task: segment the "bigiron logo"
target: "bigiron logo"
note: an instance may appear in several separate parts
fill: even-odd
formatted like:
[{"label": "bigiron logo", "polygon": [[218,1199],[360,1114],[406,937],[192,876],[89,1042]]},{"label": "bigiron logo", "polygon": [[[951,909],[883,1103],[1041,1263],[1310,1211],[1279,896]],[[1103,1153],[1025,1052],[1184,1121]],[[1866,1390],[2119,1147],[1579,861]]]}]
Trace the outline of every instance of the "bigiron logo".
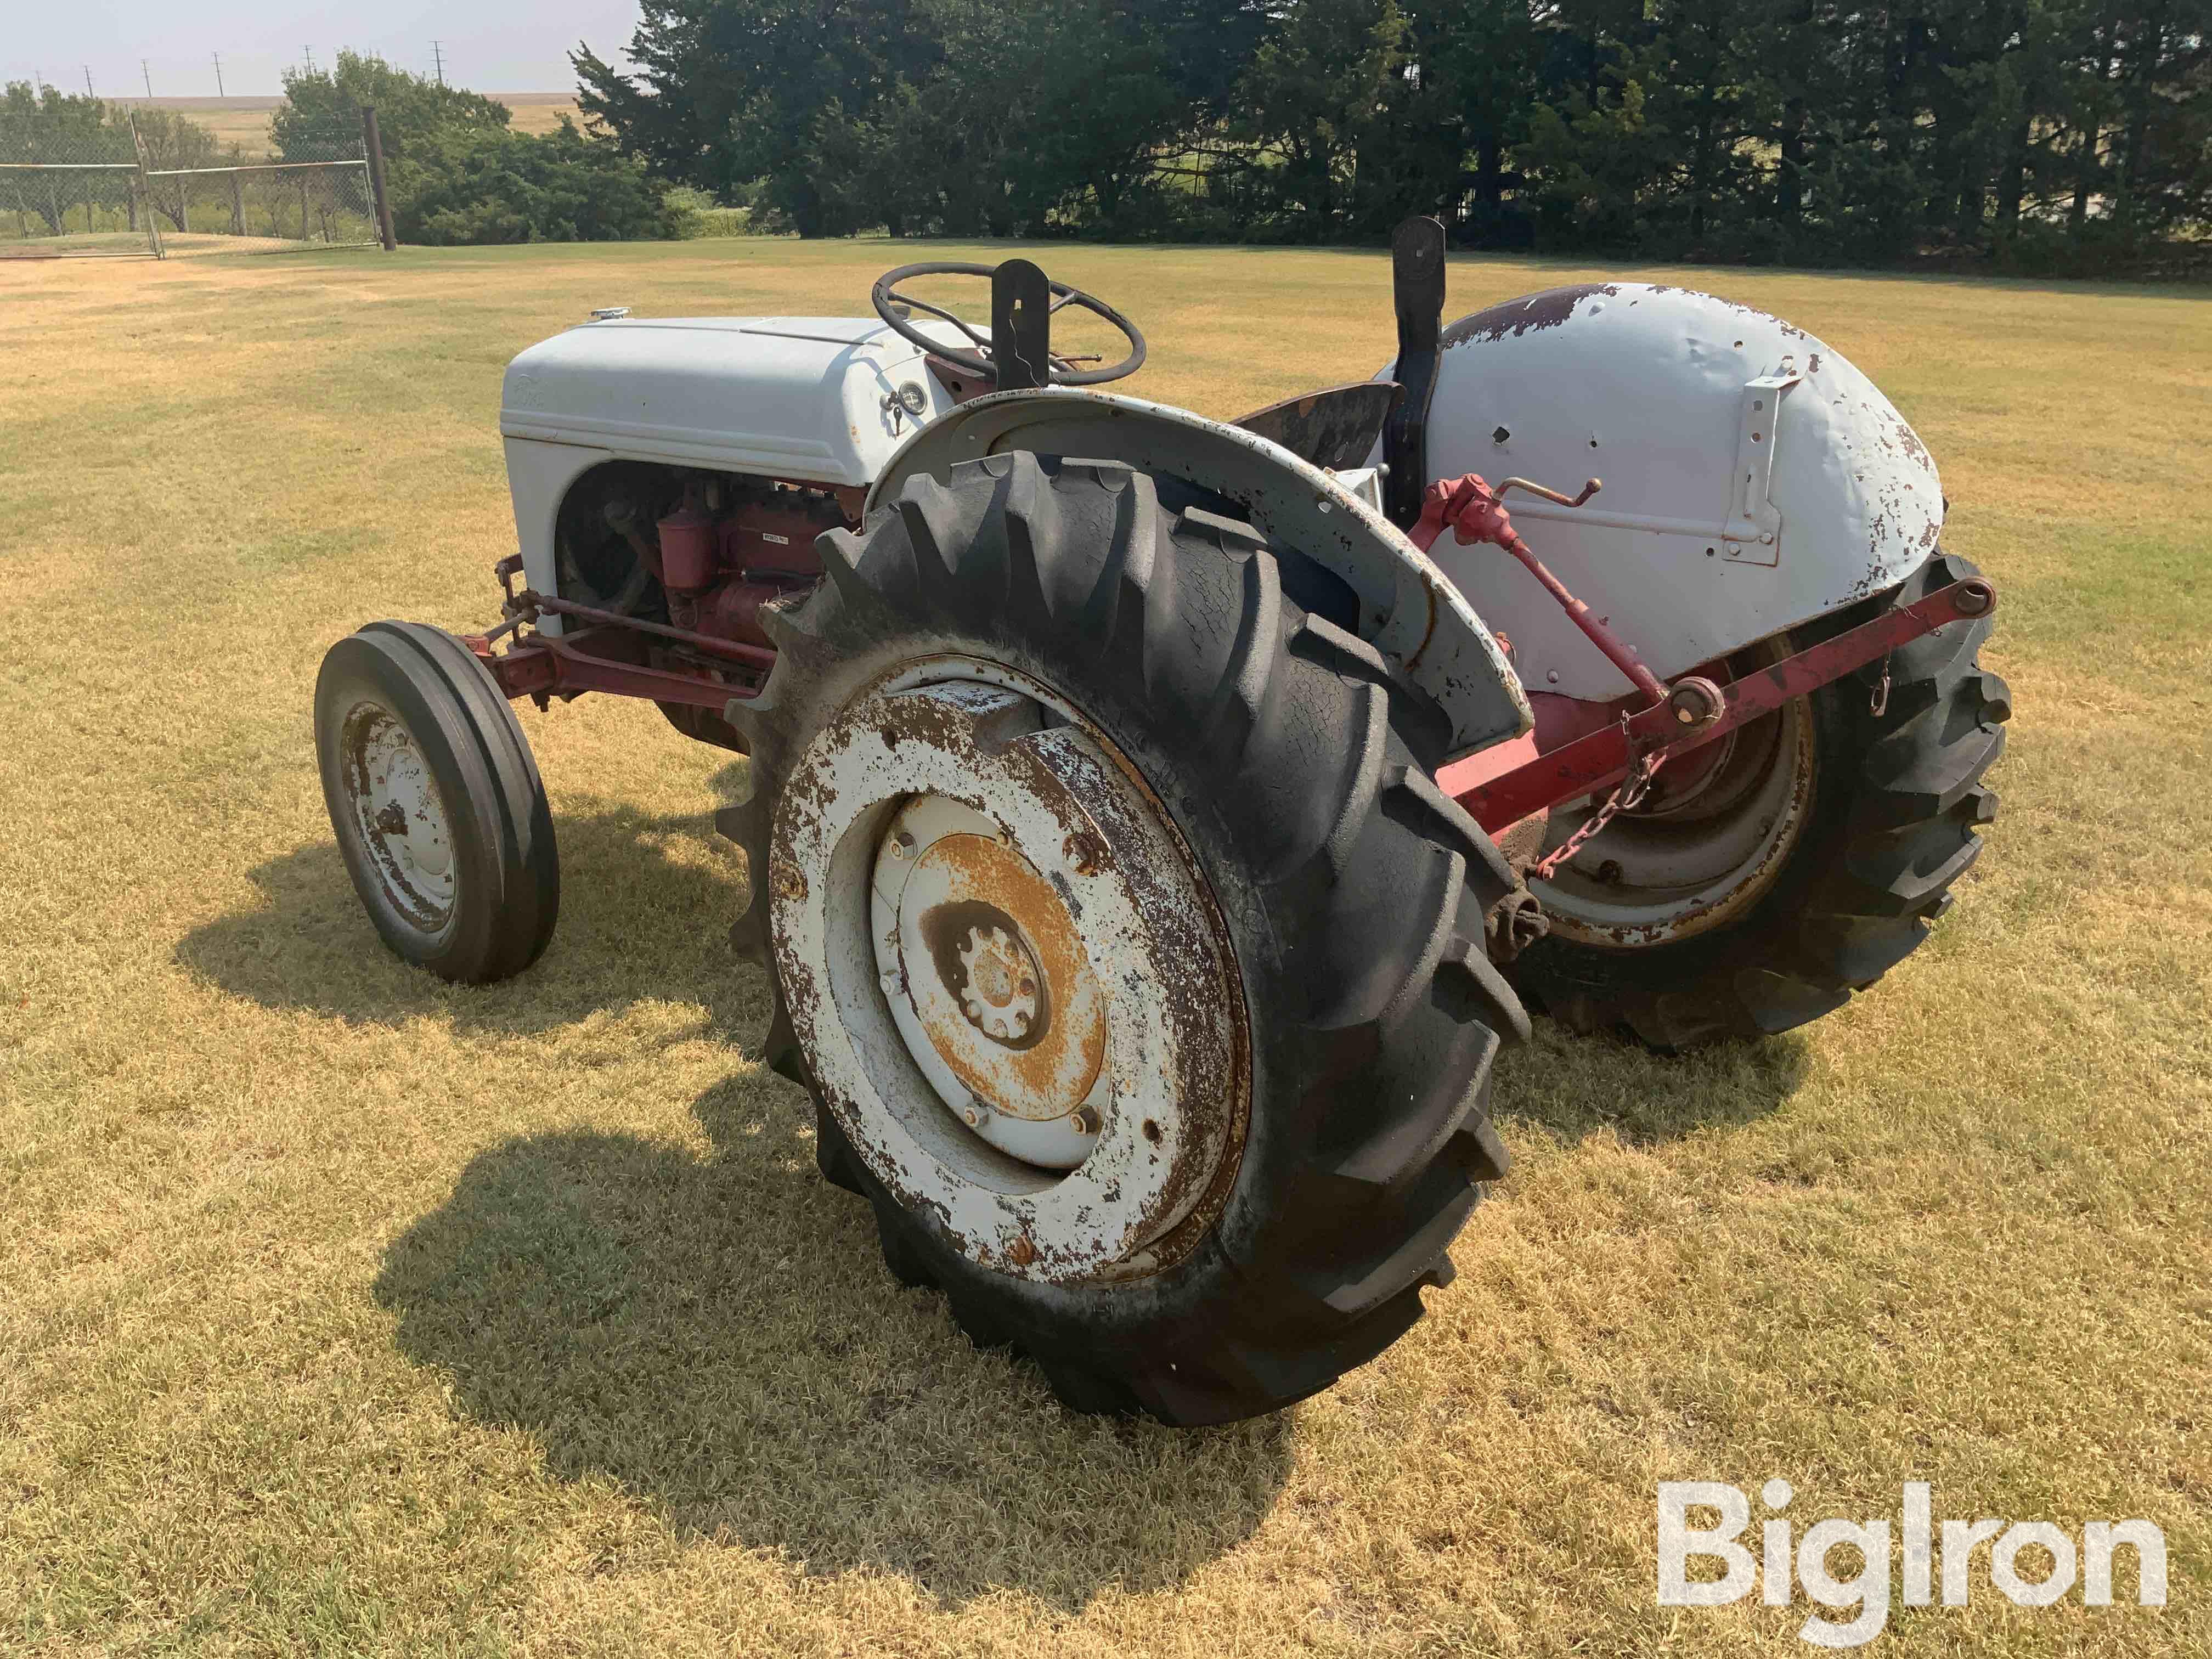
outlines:
[{"label": "bigiron logo", "polygon": [[[1795,1493],[1787,1480],[1766,1480],[1759,1495],[1771,1516],[1759,1528],[1759,1553],[1739,1540],[1750,1523],[1750,1501],[1735,1485],[1711,1480],[1660,1482],[1657,1490],[1657,1601],[1664,1607],[1716,1607],[1737,1602],[1757,1588],[1765,1606],[1788,1607],[1799,1588],[1819,1607],[1849,1613],[1844,1620],[1810,1613],[1796,1633],[1807,1643],[1824,1648],[1854,1648],[1874,1639],[1887,1625],[1893,1598],[1890,1520],[1818,1519],[1793,1540],[1794,1523],[1784,1513]],[[2166,1599],[2166,1547],[2161,1528],[2147,1520],[2091,1521],[2075,1536],[2051,1522],[1993,1519],[1933,1521],[1930,1485],[1914,1481],[1903,1485],[1896,1534],[1900,1545],[1899,1601],[1905,1607],[1967,1606],[1973,1588],[1973,1558],[1978,1547],[1987,1543],[1987,1581],[2019,1607],[2048,1607],[2079,1588],[2086,1606],[2111,1606],[2116,1553],[2131,1556],[2137,1604],[2163,1607]],[[1857,1571],[1843,1578],[1831,1567],[1831,1553],[1847,1545],[1857,1554]],[[1721,1564],[1720,1577],[1690,1577],[1689,1563],[1699,1558]],[[1692,1510],[1711,1512],[1711,1524],[1692,1524]]]}]

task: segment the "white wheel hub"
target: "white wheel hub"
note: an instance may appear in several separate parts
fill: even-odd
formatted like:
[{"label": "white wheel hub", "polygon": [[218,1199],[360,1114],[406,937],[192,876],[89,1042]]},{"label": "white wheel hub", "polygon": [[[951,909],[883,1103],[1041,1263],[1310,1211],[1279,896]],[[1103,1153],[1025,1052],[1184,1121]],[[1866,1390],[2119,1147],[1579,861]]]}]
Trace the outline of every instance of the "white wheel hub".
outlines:
[{"label": "white wheel hub", "polygon": [[939,1097],[962,1122],[998,1149],[1047,1170],[1080,1165],[1095,1147],[1112,1088],[1105,1066],[1106,1006],[1073,915],[1050,882],[1005,841],[1000,823],[980,810],[939,794],[927,793],[906,803],[879,843],[870,894],[878,983],[908,1050]]},{"label": "white wheel hub", "polygon": [[858,1154],[908,1208],[935,1218],[955,1249],[1003,1273],[1053,1281],[1133,1276],[1157,1270],[1188,1249],[1218,1211],[1244,1132],[1249,1089],[1242,994],[1224,927],[1182,842],[1152,794],[1107,738],[1046,690],[989,664],[939,664],[932,684],[915,673],[858,699],[813,740],[793,769],[775,809],[768,878],[771,940],[794,1030],[828,1106]]},{"label": "white wheel hub", "polygon": [[451,918],[458,889],[452,835],[442,796],[411,731],[393,710],[365,698],[349,710],[340,732],[341,781],[379,888],[393,911],[425,933],[434,933]]},{"label": "white wheel hub", "polygon": [[993,926],[987,933],[972,927],[958,951],[966,981],[962,991],[963,1007],[970,1022],[993,1039],[1009,1045],[1026,1036],[1036,1016],[1036,968],[1033,953],[1009,938],[1006,929]]}]

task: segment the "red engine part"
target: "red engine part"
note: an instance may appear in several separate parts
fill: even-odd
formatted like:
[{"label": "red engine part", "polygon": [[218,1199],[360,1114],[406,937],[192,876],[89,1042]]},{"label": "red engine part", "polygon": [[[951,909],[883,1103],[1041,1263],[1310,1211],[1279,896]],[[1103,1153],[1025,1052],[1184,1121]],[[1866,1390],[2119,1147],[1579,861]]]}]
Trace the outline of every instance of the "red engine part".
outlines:
[{"label": "red engine part", "polygon": [[684,630],[757,644],[768,643],[757,617],[761,606],[821,569],[813,545],[817,535],[850,522],[835,495],[825,493],[778,488],[763,499],[744,500],[719,519],[689,506],[659,523],[660,573],[672,623]]},{"label": "red engine part", "polygon": [[661,568],[658,573],[669,593],[694,593],[712,585],[716,576],[717,524],[707,515],[688,506],[659,522],[658,528]]},{"label": "red engine part", "polygon": [[695,618],[688,624],[702,633],[765,646],[770,642],[758,623],[758,613],[763,605],[791,590],[789,584],[750,582],[739,578],[727,580],[710,590],[696,603]]},{"label": "red engine part", "polygon": [[771,569],[812,575],[819,572],[820,563],[813,547],[814,539],[825,531],[848,526],[848,516],[832,495],[779,489],[768,501],[742,504],[720,525],[720,553],[722,564],[732,571]]}]

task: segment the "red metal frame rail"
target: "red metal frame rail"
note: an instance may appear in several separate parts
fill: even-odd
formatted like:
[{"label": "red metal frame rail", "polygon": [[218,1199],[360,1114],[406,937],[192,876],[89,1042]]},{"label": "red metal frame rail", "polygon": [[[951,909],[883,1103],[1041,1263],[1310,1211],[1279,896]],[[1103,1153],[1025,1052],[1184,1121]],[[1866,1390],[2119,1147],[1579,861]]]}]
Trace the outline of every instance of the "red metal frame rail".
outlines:
[{"label": "red metal frame rail", "polygon": [[1482,753],[1446,767],[1437,775],[1438,784],[1492,834],[1550,805],[1588,794],[1620,776],[1641,754],[1686,752],[1839,678],[1948,623],[1985,617],[1996,607],[1996,590],[1986,580],[1969,577],[1721,687],[1723,706],[1717,720],[1686,736],[1680,733],[1677,711],[1663,702],[1485,781],[1468,783],[1486,771]]}]

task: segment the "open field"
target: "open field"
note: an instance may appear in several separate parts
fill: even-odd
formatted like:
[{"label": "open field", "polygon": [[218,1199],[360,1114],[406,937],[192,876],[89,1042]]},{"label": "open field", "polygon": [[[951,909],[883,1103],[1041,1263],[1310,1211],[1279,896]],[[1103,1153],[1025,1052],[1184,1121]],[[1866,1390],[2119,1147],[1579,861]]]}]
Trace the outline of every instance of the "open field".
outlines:
[{"label": "open field", "polygon": [[[504,988],[454,990],[387,957],[353,899],[313,773],[308,699],[327,644],[380,616],[478,627],[497,614],[489,562],[513,547],[495,415],[503,362],[599,303],[654,313],[860,311],[877,270],[965,250],[764,240],[0,268],[0,1648],[59,1652],[1363,1655],[1790,1653],[1807,1608],[1654,1607],[1654,1483],[1792,1481],[1791,1518],[1896,1516],[1902,1481],[1931,1480],[1937,1516],[2155,1520],[2171,1549],[2170,1606],[2105,1607],[2015,1608],[1977,1571],[1972,1606],[1894,1610],[1887,1650],[1942,1655],[2204,1654],[2212,1642],[2212,306],[2150,291],[1728,271],[1671,275],[1778,311],[1849,355],[1893,395],[1945,467],[1953,548],[1983,564],[2005,595],[1991,651],[2017,702],[1992,845],[1931,944],[1850,1008],[1799,1035],[1674,1061],[1550,1027],[1501,1063],[1498,1112],[1517,1167],[1455,1248],[1459,1275],[1412,1336],[1336,1389],[1275,1419],[1198,1435],[1067,1417],[1021,1364],[968,1347],[937,1300],[888,1277],[863,1208],[817,1178],[803,1096],[755,1064],[768,994],[725,940],[746,875],[708,817],[739,790],[743,763],[678,738],[650,708],[603,700],[521,714],[552,791],[567,881],[562,928],[544,963]],[[1370,372],[1390,354],[1388,264],[1379,254],[1076,248],[1039,257],[1139,319],[1154,350],[1137,391],[1219,415]],[[1453,312],[1586,273],[1536,262],[1459,261]]]},{"label": "open field", "polygon": [[[222,143],[239,143],[250,154],[264,154],[269,149],[270,120],[285,100],[279,96],[241,96],[227,98],[196,97],[117,98],[109,101],[126,106],[150,106],[178,111],[213,131]],[[578,118],[574,93],[496,93],[487,94],[510,106],[514,131],[538,135],[554,131],[562,114]]]}]

